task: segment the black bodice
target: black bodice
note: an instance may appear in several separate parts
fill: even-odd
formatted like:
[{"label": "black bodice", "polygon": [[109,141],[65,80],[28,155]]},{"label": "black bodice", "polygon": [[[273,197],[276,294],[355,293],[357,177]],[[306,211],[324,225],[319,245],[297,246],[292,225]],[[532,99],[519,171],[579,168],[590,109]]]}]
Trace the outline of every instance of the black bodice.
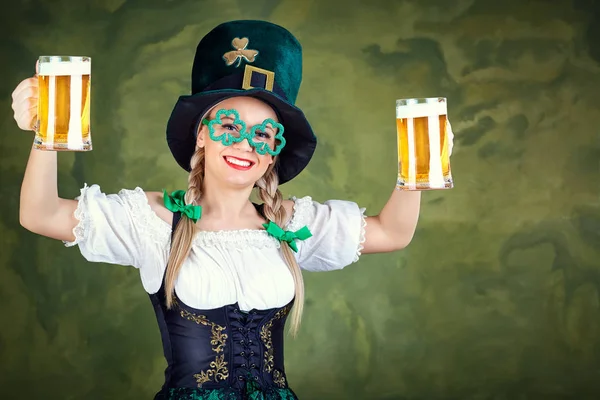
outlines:
[{"label": "black bodice", "polygon": [[[287,396],[263,396],[262,398],[296,398],[288,387],[284,367],[284,325],[293,303],[283,307],[264,310],[241,311],[237,303],[210,310],[199,310],[186,306],[176,295],[171,309],[166,308],[164,281],[157,293],[150,295],[161,333],[164,355],[168,363],[165,373],[165,383],[155,399],[168,399],[179,398],[172,393],[205,393],[216,390],[221,390],[229,393],[228,399],[247,399],[249,391],[258,391],[268,393],[286,392]],[[203,398],[195,395],[186,398]],[[178,221],[174,218],[174,227]]]}]

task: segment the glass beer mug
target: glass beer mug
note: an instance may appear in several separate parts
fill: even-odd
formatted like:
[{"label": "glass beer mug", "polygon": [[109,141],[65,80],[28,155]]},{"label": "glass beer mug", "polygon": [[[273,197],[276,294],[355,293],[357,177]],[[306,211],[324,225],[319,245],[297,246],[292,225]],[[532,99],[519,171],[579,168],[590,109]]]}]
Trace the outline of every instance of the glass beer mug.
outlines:
[{"label": "glass beer mug", "polygon": [[57,56],[39,56],[38,77],[39,91],[37,120],[36,124],[34,145],[36,149],[60,151],[92,151],[90,128],[91,65],[91,59],[87,57]]},{"label": "glass beer mug", "polygon": [[445,98],[416,98],[396,100],[396,113],[399,167],[398,171],[397,188],[403,190],[415,190],[448,189],[453,187],[449,156],[449,139],[448,135],[449,127],[447,116],[447,103]]}]

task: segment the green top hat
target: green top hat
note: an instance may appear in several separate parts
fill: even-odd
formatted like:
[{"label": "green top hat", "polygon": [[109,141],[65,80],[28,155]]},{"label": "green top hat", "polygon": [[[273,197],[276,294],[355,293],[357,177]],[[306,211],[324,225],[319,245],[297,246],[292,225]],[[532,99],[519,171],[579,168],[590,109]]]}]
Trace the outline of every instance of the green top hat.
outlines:
[{"label": "green top hat", "polygon": [[273,108],[285,130],[286,145],[281,152],[275,168],[281,184],[291,180],[305,168],[314,153],[317,140],[303,112],[295,104],[302,77],[302,51],[300,43],[289,31],[277,25],[263,21],[230,21],[215,27],[198,43],[192,69],[192,94],[178,99],[167,125],[167,140],[170,150],[181,167],[190,172],[190,161],[195,149],[196,133],[199,120],[206,111],[216,104],[230,97],[249,96],[263,100]]}]

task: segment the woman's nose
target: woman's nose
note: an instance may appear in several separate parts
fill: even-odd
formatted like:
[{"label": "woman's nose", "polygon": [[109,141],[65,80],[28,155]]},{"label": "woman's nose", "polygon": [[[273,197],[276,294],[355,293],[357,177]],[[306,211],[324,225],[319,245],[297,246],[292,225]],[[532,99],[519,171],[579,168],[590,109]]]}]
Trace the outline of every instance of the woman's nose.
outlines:
[{"label": "woman's nose", "polygon": [[234,143],[233,144],[234,147],[240,150],[247,151],[251,151],[254,149],[253,148],[250,144],[248,139],[246,138],[245,137],[242,141]]}]

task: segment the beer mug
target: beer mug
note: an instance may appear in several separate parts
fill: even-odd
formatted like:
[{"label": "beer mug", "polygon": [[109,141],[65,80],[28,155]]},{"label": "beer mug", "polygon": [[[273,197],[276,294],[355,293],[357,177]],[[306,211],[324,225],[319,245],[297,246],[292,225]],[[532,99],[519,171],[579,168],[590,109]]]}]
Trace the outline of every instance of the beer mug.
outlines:
[{"label": "beer mug", "polygon": [[87,57],[57,56],[39,56],[38,77],[39,91],[37,119],[35,133],[34,147],[38,149],[60,151],[92,151],[90,128],[91,65],[91,59]]},{"label": "beer mug", "polygon": [[445,98],[414,98],[396,100],[396,113],[398,148],[398,160],[399,164],[397,184],[397,188],[403,190],[415,190],[448,189],[453,187],[449,156],[449,140],[448,135],[449,125],[447,117],[447,102]]}]

